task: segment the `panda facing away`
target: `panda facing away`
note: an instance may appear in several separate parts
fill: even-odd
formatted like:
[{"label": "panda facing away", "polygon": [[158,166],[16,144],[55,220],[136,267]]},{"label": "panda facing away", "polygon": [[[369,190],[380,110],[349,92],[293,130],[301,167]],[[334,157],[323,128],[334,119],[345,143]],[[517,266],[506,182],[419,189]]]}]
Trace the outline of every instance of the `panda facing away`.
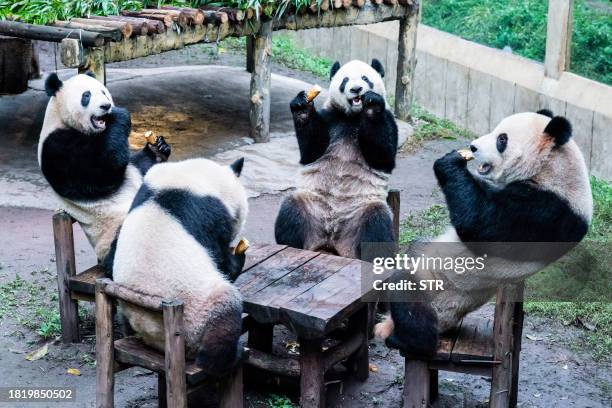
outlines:
[{"label": "panda facing away", "polygon": [[[454,271],[432,270],[418,272],[415,279],[441,279],[444,283],[444,291],[427,292],[427,303],[391,303],[391,316],[376,326],[375,333],[392,347],[408,350],[415,349],[431,353],[435,352],[436,342],[430,342],[435,335],[453,329],[466,314],[480,307],[492,297],[499,286],[524,280],[564,254],[584,238],[591,222],[593,207],[592,196],[586,164],[578,146],[571,138],[572,130],[570,123],[564,117],[554,116],[548,109],[537,112],[518,113],[503,119],[493,131],[473,141],[470,146],[477,169],[473,172],[468,169],[466,159],[455,150],[434,162],[434,172],[448,205],[452,228],[434,241],[439,244],[423,244],[418,247],[418,253],[432,254],[444,247],[444,256],[462,257],[480,255],[492,249],[493,255],[486,259],[484,269],[460,274]],[[413,317],[429,316],[426,323]],[[440,244],[456,242],[452,245]]]},{"label": "panda facing away", "polygon": [[337,62],[332,66],[329,96],[322,109],[318,110],[308,100],[305,92],[301,92],[290,102],[300,153],[301,181],[296,191],[283,201],[275,225],[275,236],[277,243],[310,250],[331,252],[342,256],[354,258],[360,257],[360,242],[394,242],[391,211],[386,203],[389,177],[395,166],[398,138],[398,132],[394,117],[386,107],[383,77],[384,71],[380,62],[374,58],[371,65],[357,60],[351,61],[342,66]]},{"label": "panda facing away", "polygon": [[[228,373],[240,357],[238,342],[241,332],[242,297],[232,282],[240,273],[244,264],[244,255],[234,255],[229,246],[244,224],[248,209],[246,193],[238,179],[243,163],[243,158],[226,167],[206,159],[192,159],[179,162],[158,164],[149,170],[119,233],[115,249],[112,271],[114,281],[136,291],[169,299],[178,299],[184,301],[184,322],[186,355],[211,376],[222,376]],[[136,307],[120,303],[123,313],[132,329],[141,336],[144,342],[160,350],[164,350],[163,320],[161,316]]]},{"label": "panda facing away", "polygon": [[149,168],[158,162],[166,161],[170,154],[170,146],[159,136],[155,145],[147,144],[141,151],[131,154],[128,145],[131,123],[128,111],[115,105],[109,91],[90,73],[77,75],[63,82],[54,72],[47,79],[45,85],[47,94],[51,97],[47,106],[38,146],[38,160],[43,174],[55,192],[64,210],[79,222],[100,261],[105,258],[120,226],[142,182],[142,178]]}]

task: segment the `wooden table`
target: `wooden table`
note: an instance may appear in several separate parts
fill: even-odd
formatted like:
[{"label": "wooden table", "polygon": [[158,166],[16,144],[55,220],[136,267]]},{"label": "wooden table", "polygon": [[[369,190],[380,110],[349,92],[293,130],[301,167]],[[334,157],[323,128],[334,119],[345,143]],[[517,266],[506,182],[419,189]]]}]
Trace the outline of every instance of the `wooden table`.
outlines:
[{"label": "wooden table", "polygon": [[[347,361],[358,379],[365,380],[368,376],[368,304],[361,302],[361,279],[362,267],[368,267],[367,263],[353,259],[277,245],[263,245],[249,248],[243,274],[237,279],[236,283],[244,297],[244,311],[249,314],[250,320],[248,324],[250,356],[246,363],[276,374],[300,377],[301,396],[300,407],[322,407],[325,403],[324,373],[339,361]],[[300,351],[299,360],[272,355],[273,326],[280,323],[298,336]],[[326,336],[342,326],[347,330],[338,344],[324,351],[322,345]]]}]

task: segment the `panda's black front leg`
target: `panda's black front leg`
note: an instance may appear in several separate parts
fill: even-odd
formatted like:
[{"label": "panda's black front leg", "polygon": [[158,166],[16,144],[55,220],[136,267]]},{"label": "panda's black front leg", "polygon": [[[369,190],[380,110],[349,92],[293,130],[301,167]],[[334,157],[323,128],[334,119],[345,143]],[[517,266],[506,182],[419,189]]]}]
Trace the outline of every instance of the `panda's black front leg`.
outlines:
[{"label": "panda's black front leg", "polygon": [[98,157],[99,163],[99,167],[105,169],[122,169],[127,165],[130,159],[130,154],[128,142],[128,138],[131,130],[131,120],[129,112],[123,108],[115,106],[110,113],[105,116],[106,124],[106,128],[102,134],[95,137],[101,147]]},{"label": "panda's black front leg", "polygon": [[130,162],[139,169],[142,175],[143,175],[154,165],[158,163],[167,161],[171,153],[171,147],[165,140],[163,136],[157,136],[155,144],[147,143],[143,149],[131,155]]},{"label": "panda's black front leg", "polygon": [[362,96],[363,108],[359,131],[359,141],[362,153],[366,161],[372,168],[390,173],[395,166],[395,159],[397,151],[398,133],[397,126],[394,118],[390,111],[386,110],[385,100],[382,96],[372,91],[368,91]]},{"label": "panda's black front leg", "polygon": [[225,252],[221,267],[222,272],[227,276],[230,282],[234,282],[239,276],[242,272],[246,259],[246,254],[234,254],[232,250],[229,247]]},{"label": "panda's black front leg", "polygon": [[309,164],[315,161],[323,155],[329,145],[330,140],[328,126],[316,109],[313,102],[307,100],[306,91],[301,91],[290,103],[290,108],[293,116],[295,129],[301,156],[300,163],[304,165]]}]

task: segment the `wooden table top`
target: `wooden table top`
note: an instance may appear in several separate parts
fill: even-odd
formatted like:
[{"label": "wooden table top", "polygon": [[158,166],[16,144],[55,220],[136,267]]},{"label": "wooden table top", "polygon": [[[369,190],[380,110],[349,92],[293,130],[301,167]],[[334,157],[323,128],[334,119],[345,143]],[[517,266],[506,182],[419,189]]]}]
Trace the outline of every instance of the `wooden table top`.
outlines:
[{"label": "wooden table top", "polygon": [[338,327],[341,322],[365,305],[361,300],[361,278],[362,266],[369,265],[362,261],[311,251],[297,249],[281,245],[252,245],[246,253],[247,257],[243,272],[235,282],[244,297],[244,311],[259,323],[282,323],[300,336],[307,338],[321,337]]}]

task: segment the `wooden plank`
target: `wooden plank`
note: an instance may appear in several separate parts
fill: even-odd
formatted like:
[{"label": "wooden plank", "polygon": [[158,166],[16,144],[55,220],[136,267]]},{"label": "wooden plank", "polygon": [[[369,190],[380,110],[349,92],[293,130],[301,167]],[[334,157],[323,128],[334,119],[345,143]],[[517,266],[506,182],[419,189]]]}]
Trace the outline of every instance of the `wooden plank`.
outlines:
[{"label": "wooden plank", "polygon": [[96,319],[95,327],[96,341],[95,345],[96,357],[96,407],[101,408],[114,407],[114,378],[113,337],[112,306],[112,302],[105,292],[106,283],[102,281],[97,283],[95,292],[96,306],[95,315]]},{"label": "wooden plank", "polygon": [[255,293],[252,293],[244,299],[244,308],[257,322],[270,323],[279,321],[280,317],[279,313],[280,308],[297,296],[308,290],[332,275],[340,269],[352,262],[351,259],[341,257],[328,254],[321,254],[295,269],[266,287]]},{"label": "wooden plank", "polygon": [[456,342],[462,326],[462,322],[460,322],[457,328],[450,332],[444,334],[440,336],[438,344],[437,355],[436,353],[435,361],[449,361],[451,358],[452,352]]},{"label": "wooden plank", "polygon": [[72,276],[69,280],[69,286],[70,290],[81,293],[90,295],[94,295],[95,291],[95,285],[97,279],[105,277],[105,271],[101,265],[96,265],[75,276]]},{"label": "wooden plank", "polygon": [[[59,307],[62,330],[62,341],[65,343],[76,342],[80,341],[78,322],[78,305],[76,301],[70,297],[70,283],[76,273],[72,219],[66,212],[60,212],[53,215],[53,228],[55,248],[59,302]],[[90,293],[93,295],[95,289]]]},{"label": "wooden plank", "polygon": [[[258,264],[239,276],[235,283],[245,298],[257,292],[297,268],[311,259],[319,255],[317,252],[301,250],[289,247],[287,247],[271,257]],[[244,311],[248,314],[248,309]]]},{"label": "wooden plank", "polygon": [[484,319],[468,315],[464,318],[451,354],[452,361],[458,363],[466,362],[493,361],[493,323],[492,319]]},{"label": "wooden plank", "polygon": [[284,305],[280,311],[281,321],[299,335],[306,338],[314,338],[325,335],[335,328],[346,318],[363,306],[361,299],[361,272],[362,262],[358,260],[352,260],[349,264],[322,282],[303,293]]},{"label": "wooden plank", "polygon": [[[152,348],[145,344],[138,337],[126,337],[114,342],[115,356],[116,360],[122,363],[145,368],[157,372],[164,372],[164,354],[161,352]],[[206,377],[202,370],[191,360],[186,363],[185,371],[187,382],[192,385],[200,382]]]},{"label": "wooden plank", "polygon": [[555,79],[559,79],[562,73],[570,67],[571,42],[573,21],[573,0],[548,0],[547,28],[545,62],[545,75]]},{"label": "wooden plank", "polygon": [[279,252],[287,247],[286,245],[268,244],[270,245],[253,244],[249,248],[245,254],[247,258],[243,267],[243,271],[247,271],[254,266],[260,263]]}]

